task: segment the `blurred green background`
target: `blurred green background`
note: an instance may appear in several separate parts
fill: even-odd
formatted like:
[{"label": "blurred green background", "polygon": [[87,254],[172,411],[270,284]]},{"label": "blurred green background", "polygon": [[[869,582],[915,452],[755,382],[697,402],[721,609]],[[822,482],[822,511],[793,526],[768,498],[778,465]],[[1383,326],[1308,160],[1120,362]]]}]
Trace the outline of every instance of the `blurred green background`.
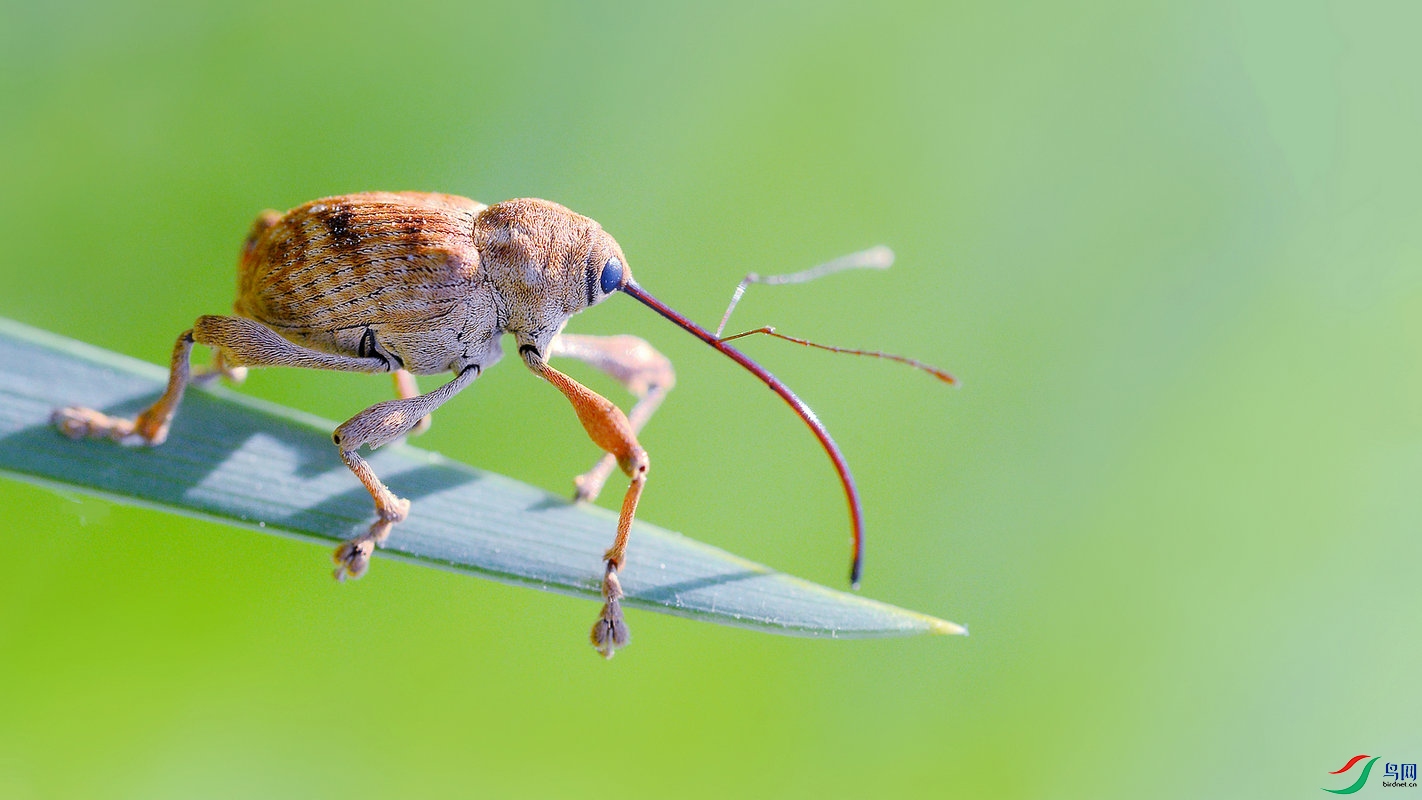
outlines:
[{"label": "blurred green background", "polygon": [[[1419,544],[1422,462],[1422,149],[1422,7],[1414,3],[1245,3],[585,5],[254,2],[215,5],[4,2],[0,25],[0,314],[158,363],[195,316],[229,309],[239,243],[257,211],[361,189],[427,189],[481,198],[548,197],[595,218],[619,238],[641,283],[694,318],[713,324],[743,273],[796,270],[880,242],[896,248],[896,268],[788,288],[753,287],[735,320],[830,342],[895,350],[948,367],[965,381],[958,392],[902,368],[763,341],[745,347],[803,393],[842,443],[864,492],[869,533],[864,594],[969,624],[972,638],[834,642],[788,639],[633,612],[634,646],[605,664],[583,642],[594,604],[383,561],[357,585],[332,585],[326,548],[0,481],[0,797],[510,796],[663,797],[1317,797],[1351,755],[1422,760]],[[642,438],[656,464],[640,516],[792,573],[841,587],[847,555],[844,510],[831,469],[799,422],[751,377],[632,302],[614,300],[573,321],[570,331],[644,335],[678,364],[680,384]],[[421,445],[559,492],[596,456],[562,398],[511,360],[443,409]],[[244,391],[338,420],[388,395],[386,379],[276,369],[252,375]],[[610,382],[571,370],[621,402]]]}]

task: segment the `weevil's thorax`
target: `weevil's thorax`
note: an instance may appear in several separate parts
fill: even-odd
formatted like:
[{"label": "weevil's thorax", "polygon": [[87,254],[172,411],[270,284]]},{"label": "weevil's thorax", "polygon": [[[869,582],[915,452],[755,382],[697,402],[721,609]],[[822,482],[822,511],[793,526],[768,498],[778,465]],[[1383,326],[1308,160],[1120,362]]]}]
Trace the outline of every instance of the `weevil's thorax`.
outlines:
[{"label": "weevil's thorax", "polygon": [[532,344],[545,353],[549,343],[571,316],[607,297],[600,280],[605,262],[614,257],[625,266],[625,258],[615,240],[596,222],[555,203],[538,199],[514,199],[489,206],[476,217],[472,240],[480,255],[481,272],[495,292],[502,328],[524,344]]}]

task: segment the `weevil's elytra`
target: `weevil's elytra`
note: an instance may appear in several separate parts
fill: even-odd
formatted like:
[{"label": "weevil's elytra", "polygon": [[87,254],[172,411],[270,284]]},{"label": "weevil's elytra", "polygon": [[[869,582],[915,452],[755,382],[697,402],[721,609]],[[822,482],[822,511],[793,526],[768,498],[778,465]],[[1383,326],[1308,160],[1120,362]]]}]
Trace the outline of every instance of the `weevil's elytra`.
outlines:
[{"label": "weevil's elytra", "polygon": [[[512,335],[524,365],[566,395],[591,440],[607,454],[575,481],[579,500],[596,499],[615,464],[629,479],[612,545],[604,555],[603,608],[590,638],[608,658],[629,639],[619,604],[624,595],[618,575],[624,563],[632,523],[651,461],[636,436],[676,381],[669,361],[643,340],[628,336],[597,337],[560,334],[569,317],[623,291],[751,370],[797,411],[828,451],[844,485],[854,529],[853,581],[860,572],[861,513],[848,467],[828,433],[799,398],[773,376],[716,335],[712,335],[651,296],[634,282],[621,247],[594,221],[544,199],[515,199],[488,206],[459,196],[413,192],[374,192],[321,198],[281,214],[270,210],[257,217],[242,246],[233,316],[203,316],[179,336],[172,353],[170,379],[163,396],[134,419],[113,418],[80,406],[56,410],[53,420],[65,435],[101,437],[132,445],[162,444],[188,383],[223,376],[240,381],[247,367],[284,366],[395,374],[397,398],[376,404],[341,424],[332,435],[342,460],[373,497],[377,519],[367,531],[336,549],[337,578],[361,576],[373,552],[409,512],[410,502],[393,495],[358,452],[364,446],[375,448],[427,426],[430,414],[501,358],[500,336]],[[549,357],[579,359],[613,376],[638,398],[629,414],[548,364]],[[195,374],[189,364],[194,342],[213,349],[212,366]],[[455,374],[440,388],[420,395],[411,375]]]}]

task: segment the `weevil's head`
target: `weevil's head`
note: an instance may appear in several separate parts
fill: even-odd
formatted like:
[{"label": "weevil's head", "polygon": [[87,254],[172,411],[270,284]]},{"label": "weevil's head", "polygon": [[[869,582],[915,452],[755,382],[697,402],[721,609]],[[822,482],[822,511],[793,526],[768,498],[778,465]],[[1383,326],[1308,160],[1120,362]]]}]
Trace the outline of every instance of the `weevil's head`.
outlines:
[{"label": "weevil's head", "polygon": [[594,221],[553,202],[536,199],[516,199],[489,206],[476,217],[472,240],[480,256],[480,273],[502,297],[508,320],[504,328],[543,353],[570,316],[619,292],[625,293],[743,366],[786,401],[818,438],[836,467],[847,497],[853,530],[854,552],[851,569],[851,583],[857,585],[861,568],[862,516],[857,492],[843,455],[813,412],[782,382],[747,356],[649,294],[634,281],[619,244]]},{"label": "weevil's head", "polygon": [[488,206],[475,220],[474,243],[480,254],[480,271],[505,298],[512,317],[509,330],[533,330],[555,325],[559,328],[568,317],[597,304],[632,280],[621,246],[597,222],[550,201],[525,197]]}]

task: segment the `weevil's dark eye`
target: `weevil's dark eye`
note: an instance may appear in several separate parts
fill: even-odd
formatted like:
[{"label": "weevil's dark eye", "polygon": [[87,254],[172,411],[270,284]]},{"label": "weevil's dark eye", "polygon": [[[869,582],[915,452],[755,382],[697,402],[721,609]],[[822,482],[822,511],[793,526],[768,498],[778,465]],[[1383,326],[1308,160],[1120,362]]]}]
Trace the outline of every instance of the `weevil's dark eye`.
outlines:
[{"label": "weevil's dark eye", "polygon": [[619,289],[622,282],[623,270],[622,263],[614,256],[606,262],[602,269],[600,281],[601,289],[605,294],[609,294]]}]

